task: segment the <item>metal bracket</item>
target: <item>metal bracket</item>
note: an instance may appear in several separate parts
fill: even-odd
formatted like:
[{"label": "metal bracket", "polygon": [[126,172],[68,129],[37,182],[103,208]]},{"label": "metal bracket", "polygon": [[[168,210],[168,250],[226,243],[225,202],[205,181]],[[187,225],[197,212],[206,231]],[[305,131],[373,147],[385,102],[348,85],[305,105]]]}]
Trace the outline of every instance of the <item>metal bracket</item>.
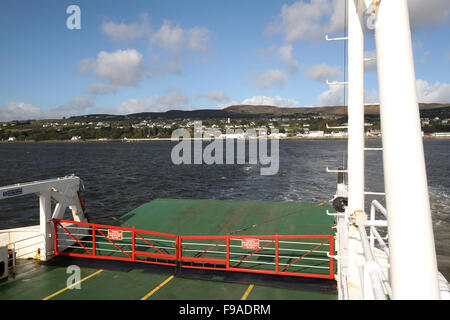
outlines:
[{"label": "metal bracket", "polygon": [[371,192],[367,191],[363,193],[366,195],[377,195],[383,196],[387,195],[383,192]]},{"label": "metal bracket", "polygon": [[327,211],[326,209],[326,214],[330,216],[346,216],[349,214],[345,213],[329,213],[328,209]]},{"label": "metal bracket", "polygon": [[326,128],[329,129],[348,129],[348,126],[341,126],[331,127],[327,124],[329,123],[326,123]]},{"label": "metal bracket", "polygon": [[365,151],[381,151],[384,149],[382,148],[364,148]]},{"label": "metal bracket", "polygon": [[347,170],[341,170],[333,169],[329,169],[327,165],[326,167],[326,172],[333,173],[338,173],[342,172],[345,173],[349,171]]},{"label": "metal bracket", "polygon": [[327,78],[326,80],[326,84],[329,85],[346,85],[349,83],[347,82],[339,82],[337,81],[329,82]]},{"label": "metal bracket", "polygon": [[338,255],[330,255],[328,251],[326,254],[329,258],[332,258],[338,260],[340,259],[340,256]]},{"label": "metal bracket", "polygon": [[337,41],[344,40],[348,40],[348,37],[331,38],[328,37],[328,35],[325,36],[327,42],[328,41]]}]

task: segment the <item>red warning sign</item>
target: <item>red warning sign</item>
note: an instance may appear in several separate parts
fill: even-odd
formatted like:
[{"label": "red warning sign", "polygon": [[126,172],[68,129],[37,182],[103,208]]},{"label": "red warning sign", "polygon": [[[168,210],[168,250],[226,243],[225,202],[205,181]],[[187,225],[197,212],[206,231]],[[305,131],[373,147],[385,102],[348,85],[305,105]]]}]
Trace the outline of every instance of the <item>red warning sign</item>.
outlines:
[{"label": "red warning sign", "polygon": [[107,238],[113,240],[122,240],[123,238],[122,231],[120,230],[108,229],[108,234]]},{"label": "red warning sign", "polygon": [[245,238],[247,239],[242,239],[242,248],[245,249],[251,249],[255,250],[260,249],[259,244],[259,239],[255,239]]}]

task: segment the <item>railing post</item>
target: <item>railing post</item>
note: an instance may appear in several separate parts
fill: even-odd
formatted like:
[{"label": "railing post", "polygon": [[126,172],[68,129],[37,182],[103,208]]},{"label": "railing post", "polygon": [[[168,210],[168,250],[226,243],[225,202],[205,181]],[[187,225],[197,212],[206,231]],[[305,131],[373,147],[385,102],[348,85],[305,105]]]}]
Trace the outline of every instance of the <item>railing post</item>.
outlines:
[{"label": "railing post", "polygon": [[334,277],[333,262],[334,247],[333,244],[334,237],[335,236],[331,235],[329,237],[330,240],[329,241],[330,254],[329,252],[330,258],[330,278],[332,278]]},{"label": "railing post", "polygon": [[134,226],[130,229],[132,229],[132,256],[132,261],[135,261],[135,228]]},{"label": "railing post", "polygon": [[92,227],[92,243],[93,245],[92,250],[93,250],[92,254],[95,258],[96,254],[96,229],[93,225]]},{"label": "railing post", "polygon": [[279,236],[277,232],[275,235],[275,272],[278,272],[279,270]]},{"label": "railing post", "polygon": [[[372,228],[369,228],[370,232],[369,237],[370,245],[372,252],[374,249],[374,234]],[[374,221],[376,216],[375,215],[375,207],[373,203],[374,202],[372,202],[370,210],[370,221]]]},{"label": "railing post", "polygon": [[57,239],[57,224],[58,222],[54,219],[53,218],[54,234],[54,254],[56,255],[58,254]]},{"label": "railing post", "polygon": [[230,261],[229,263],[230,255],[230,235],[231,234],[227,233],[226,238],[226,269],[228,270],[230,266]]},{"label": "railing post", "polygon": [[177,235],[176,240],[176,248],[177,252],[176,254],[177,260],[181,263],[182,254],[181,249],[182,251],[181,245],[182,247],[182,242],[180,236]]}]

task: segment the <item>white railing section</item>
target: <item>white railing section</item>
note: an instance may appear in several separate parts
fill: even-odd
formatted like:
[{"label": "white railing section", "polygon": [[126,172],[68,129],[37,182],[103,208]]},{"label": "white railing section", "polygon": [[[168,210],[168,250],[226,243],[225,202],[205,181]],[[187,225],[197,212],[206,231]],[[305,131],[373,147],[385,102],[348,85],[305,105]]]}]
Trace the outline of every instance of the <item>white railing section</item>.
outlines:
[{"label": "white railing section", "polygon": [[35,258],[38,253],[44,246],[44,234],[38,234],[33,236],[22,239],[9,243],[8,247],[11,253],[8,259],[8,266],[14,273],[16,269],[16,259],[24,259]]},{"label": "white railing section", "polygon": [[[380,211],[385,218],[387,218],[387,211],[376,199],[371,202],[370,216],[369,220],[361,222],[358,225],[365,261],[364,265],[361,268],[360,277],[363,294],[364,299],[373,299],[382,300],[386,299],[386,294],[392,299],[392,289],[387,274],[382,269],[389,269],[389,264],[380,263],[377,258],[380,254],[375,251],[380,250],[375,247],[375,239],[380,248],[385,254],[386,261],[389,261],[389,249],[384,240],[388,238],[387,237],[383,239],[377,229],[378,228],[387,228],[387,220],[376,220],[376,208]],[[369,237],[367,234],[366,227],[370,230]]]}]

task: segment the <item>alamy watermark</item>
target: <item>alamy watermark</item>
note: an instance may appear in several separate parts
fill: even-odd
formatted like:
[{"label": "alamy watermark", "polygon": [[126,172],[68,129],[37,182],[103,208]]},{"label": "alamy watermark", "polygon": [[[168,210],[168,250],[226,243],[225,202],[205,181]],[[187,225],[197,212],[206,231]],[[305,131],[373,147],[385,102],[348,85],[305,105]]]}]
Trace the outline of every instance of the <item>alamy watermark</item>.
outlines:
[{"label": "alamy watermark", "polygon": [[77,29],[81,29],[81,10],[79,6],[77,5],[69,5],[66,10],[66,13],[71,15],[66,19],[66,27],[70,30]]},{"label": "alamy watermark", "polygon": [[79,266],[77,265],[71,265],[67,267],[66,272],[68,274],[72,274],[67,278],[66,283],[66,287],[69,289],[81,289],[81,280],[80,282],[81,276],[81,270]]},{"label": "alamy watermark", "polygon": [[[203,128],[201,121],[195,121],[193,138],[189,129],[184,128],[180,128],[173,131],[171,141],[180,141],[172,148],[171,155],[171,159],[173,163],[177,165],[184,164],[206,164],[210,165],[215,164],[257,164],[261,164],[260,175],[273,175],[279,172],[279,133],[277,129],[272,129],[271,133],[268,137],[265,131],[253,129],[248,129],[245,131],[241,129],[227,129],[225,135],[217,128]],[[246,141],[248,141],[248,163],[246,160]],[[203,148],[203,141],[211,141],[210,143]],[[267,149],[270,140],[270,155]],[[224,140],[225,142],[225,161],[224,158]],[[192,159],[192,143],[193,145],[193,162]],[[235,152],[235,143],[236,145],[236,155]]]}]

